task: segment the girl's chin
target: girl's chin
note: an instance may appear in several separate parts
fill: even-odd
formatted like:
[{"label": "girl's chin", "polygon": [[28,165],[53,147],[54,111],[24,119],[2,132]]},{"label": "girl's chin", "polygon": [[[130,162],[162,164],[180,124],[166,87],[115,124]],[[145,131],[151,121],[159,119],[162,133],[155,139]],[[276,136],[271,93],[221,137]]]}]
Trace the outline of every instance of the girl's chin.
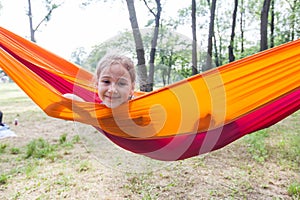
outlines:
[{"label": "girl's chin", "polygon": [[120,103],[107,102],[103,102],[103,104],[109,108],[115,108],[121,105]]}]

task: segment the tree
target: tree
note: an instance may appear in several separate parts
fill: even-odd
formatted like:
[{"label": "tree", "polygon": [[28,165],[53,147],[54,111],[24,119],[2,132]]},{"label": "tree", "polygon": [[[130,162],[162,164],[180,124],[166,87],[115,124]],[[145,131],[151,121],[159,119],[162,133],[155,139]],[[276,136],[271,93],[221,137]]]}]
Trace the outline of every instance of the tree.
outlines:
[{"label": "tree", "polygon": [[271,18],[270,22],[271,20],[270,25],[270,37],[271,35],[270,42],[270,48],[274,47],[275,43],[274,45],[274,38],[275,22],[275,0],[271,0]]},{"label": "tree", "polygon": [[82,66],[85,59],[87,53],[83,47],[80,47],[78,48],[74,51],[72,52],[71,57],[71,61],[78,65]]},{"label": "tree", "polygon": [[212,41],[214,34],[214,26],[215,16],[216,4],[216,0],[212,0],[212,2],[211,6],[208,0],[209,5],[210,5],[210,18],[209,31],[208,40],[207,53],[207,57],[206,64],[203,71],[206,71],[212,68],[212,49],[213,45]]},{"label": "tree", "polygon": [[229,62],[231,62],[235,60],[234,51],[233,53],[234,45],[235,30],[236,24],[237,11],[238,5],[238,0],[235,0],[234,6],[234,10],[232,16],[232,27],[230,39],[230,43],[228,47],[229,53],[228,51],[229,55]]},{"label": "tree", "polygon": [[[142,36],[137,19],[135,7],[134,0],[126,0],[127,8],[133,36],[135,44],[135,48],[137,57],[137,72],[139,79],[139,86],[141,91],[152,91],[154,82],[154,63],[155,59],[157,42],[158,38],[160,22],[161,12],[162,9],[160,0],[155,0],[156,8],[151,8],[149,4],[153,1],[142,0],[150,12],[154,17],[154,22],[155,22],[152,40],[151,41],[151,49],[149,59],[149,74],[148,74],[146,66],[145,52],[145,48],[143,43]],[[87,0],[81,4],[84,6],[89,5],[93,0]],[[94,0],[99,2],[101,0]]]},{"label": "tree", "polygon": [[[299,28],[300,11],[299,13],[300,5],[299,0],[276,0],[275,5],[273,0],[270,0],[270,9],[269,13],[265,19],[267,19],[265,26],[259,26],[262,18],[263,3],[257,4],[257,0],[237,0],[233,1],[227,0],[223,1],[201,0],[197,1],[192,0],[192,4],[185,8],[181,8],[178,12],[178,18],[172,16],[168,20],[161,17],[160,24],[155,19],[159,10],[155,1],[147,0],[141,0],[138,2],[144,2],[152,14],[148,26],[154,26],[154,31],[147,30],[147,37],[144,37],[144,30],[141,32],[136,20],[137,17],[134,9],[134,15],[129,14],[133,30],[127,33],[132,36],[136,35],[123,43],[131,43],[130,55],[134,58],[138,57],[138,62],[143,64],[144,68],[144,72],[138,72],[140,77],[145,74],[144,84],[150,83],[149,75],[154,72],[154,77],[155,83],[167,84],[172,82],[177,79],[176,74],[181,74],[185,77],[194,74],[196,69],[204,71],[212,68],[212,64],[218,66],[223,64],[255,53],[260,50],[260,43],[257,42],[257,37],[261,32],[260,27],[268,28],[271,24],[271,31],[266,35],[271,39],[265,43],[275,46],[287,42],[300,36]],[[183,65],[179,64],[182,57],[178,55],[178,51],[173,49],[171,45],[163,49],[160,43],[164,40],[168,40],[170,36],[161,34],[166,29],[176,30],[181,28],[182,25],[192,27],[193,41],[189,39],[189,47],[190,52],[185,54],[182,60]],[[191,46],[197,43],[202,44],[207,44],[207,51],[197,52],[196,56],[192,58],[192,52],[196,52]],[[155,44],[153,38],[155,39],[155,27],[159,27],[159,36],[156,49],[154,48]],[[154,70],[147,75],[147,64],[155,66]],[[139,1],[128,0],[125,2],[134,4]],[[173,2],[170,0],[166,0],[166,6]],[[143,34],[139,40],[136,33]],[[124,44],[120,43],[116,46],[118,49]],[[198,4],[193,9],[193,2]],[[139,58],[143,58],[143,62],[139,62]],[[239,28],[235,27],[239,21]],[[149,63],[145,64],[149,57]],[[201,37],[197,36],[201,32]],[[143,91],[147,91],[146,86]],[[91,2],[97,0],[89,0]],[[136,22],[132,22],[134,18]],[[110,3],[110,1],[105,2]]]},{"label": "tree", "polygon": [[190,76],[192,75],[191,63],[192,57],[192,40],[189,38],[173,31],[173,30],[166,27],[162,25],[160,33],[160,40],[158,44],[158,49],[159,49],[156,61],[156,73],[161,75],[161,78],[155,82],[157,83],[162,81],[164,86],[166,85]]},{"label": "tree", "polygon": [[58,8],[61,5],[58,5],[54,3],[53,4],[51,0],[45,0],[47,11],[48,9],[48,12],[42,20],[38,23],[36,27],[33,27],[33,18],[32,9],[31,0],[28,0],[28,12],[27,14],[29,18],[30,33],[30,37],[32,42],[36,42],[35,35],[36,32],[40,26],[42,24],[49,21],[52,13],[54,9]]},{"label": "tree", "polygon": [[262,51],[268,48],[268,17],[269,11],[271,0],[264,0],[263,6],[261,12],[261,22],[260,29],[261,35],[260,46],[260,50]]},{"label": "tree", "polygon": [[197,66],[197,42],[196,25],[196,0],[192,0],[192,11],[191,15],[192,21],[192,53],[192,75],[194,75],[198,73]]},{"label": "tree", "polygon": [[[291,2],[288,0],[286,0],[286,1],[289,6],[290,13],[291,13],[289,18],[290,24],[290,40],[294,40],[295,38],[296,32],[297,30],[299,34],[299,25],[300,19],[299,15],[300,5],[300,1],[298,0],[292,0],[292,2]],[[297,20],[297,16],[298,14],[298,18]],[[297,26],[298,24],[298,28]]]},{"label": "tree", "polygon": [[155,0],[156,4],[156,12],[152,9],[149,6],[146,0],[144,0],[144,2],[151,14],[154,16],[155,20],[155,24],[153,36],[151,43],[150,59],[149,64],[149,73],[147,83],[146,91],[149,92],[153,90],[154,78],[154,65],[156,50],[157,43],[159,31],[160,22],[161,10],[162,10],[160,0]]},{"label": "tree", "polygon": [[245,11],[244,4],[244,0],[241,0],[240,13],[240,31],[241,37],[240,35],[241,41],[241,49],[240,51],[243,55],[244,49],[244,19]]},{"label": "tree", "polygon": [[138,67],[137,71],[140,83],[140,90],[143,91],[147,91],[147,71],[145,63],[145,53],[142,39],[141,34],[138,23],[135,9],[134,0],[126,0],[128,10],[129,14],[132,31],[136,47],[136,51],[138,63],[137,66]]},{"label": "tree", "polygon": [[[157,54],[155,59],[155,63],[154,81],[155,85],[166,85],[190,76],[191,74],[191,60],[192,44],[191,39],[185,36],[178,33],[174,32],[166,26],[161,26],[159,33],[157,47]],[[135,46],[132,31],[123,32],[107,41],[93,47],[92,52],[88,56],[82,66],[90,70],[94,71],[99,58],[103,57],[106,53],[112,49],[117,49],[127,54],[132,58],[136,58]],[[143,32],[142,36],[145,46],[145,54],[150,54],[151,49],[152,31]]]}]

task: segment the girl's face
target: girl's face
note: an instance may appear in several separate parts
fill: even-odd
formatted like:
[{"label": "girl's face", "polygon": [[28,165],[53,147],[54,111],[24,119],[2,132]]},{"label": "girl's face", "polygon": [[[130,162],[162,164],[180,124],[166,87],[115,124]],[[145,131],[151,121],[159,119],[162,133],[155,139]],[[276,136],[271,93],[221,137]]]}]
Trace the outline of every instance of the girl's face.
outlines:
[{"label": "girl's face", "polygon": [[125,69],[122,65],[118,64],[114,64],[109,67],[104,68],[102,72],[100,73],[98,83],[98,92],[99,96],[102,101],[103,104],[110,108],[115,108],[129,100],[130,96],[132,96],[134,92],[134,83],[132,83],[130,75],[127,69]]}]

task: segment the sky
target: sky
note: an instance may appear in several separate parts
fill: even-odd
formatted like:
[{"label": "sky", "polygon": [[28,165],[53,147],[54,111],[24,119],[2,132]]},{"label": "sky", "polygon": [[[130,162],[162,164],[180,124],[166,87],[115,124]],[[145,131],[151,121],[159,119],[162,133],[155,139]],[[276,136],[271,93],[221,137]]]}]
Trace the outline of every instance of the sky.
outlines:
[{"label": "sky", "polygon": [[[107,3],[98,3],[84,7],[79,7],[81,0],[65,0],[65,3],[58,8],[54,10],[51,19],[46,25],[42,25],[36,35],[37,44],[66,59],[70,58],[72,52],[79,47],[84,47],[88,50],[94,45],[99,44],[117,35],[121,32],[131,29],[127,7],[124,1],[119,0],[111,1]],[[28,9],[28,0],[0,0],[2,7],[0,11],[0,26],[9,30],[25,38],[29,38],[30,34],[29,27],[29,20],[26,14]],[[163,8],[163,16],[167,18],[176,15],[178,9],[189,6],[190,2],[179,0],[165,0],[166,4],[162,6]],[[150,19],[149,13],[142,1],[135,0],[137,16],[139,21],[140,28],[144,27],[148,19]],[[34,26],[43,18],[46,12],[41,0],[32,0],[32,7]]]}]

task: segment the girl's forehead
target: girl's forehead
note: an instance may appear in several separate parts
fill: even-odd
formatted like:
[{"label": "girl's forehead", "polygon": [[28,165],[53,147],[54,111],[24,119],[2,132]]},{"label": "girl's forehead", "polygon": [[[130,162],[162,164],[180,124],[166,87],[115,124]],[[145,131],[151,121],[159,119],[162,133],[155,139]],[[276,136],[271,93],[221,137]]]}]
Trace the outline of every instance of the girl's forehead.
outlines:
[{"label": "girl's forehead", "polygon": [[100,74],[100,77],[108,76],[114,78],[125,78],[131,80],[130,75],[127,69],[120,64],[114,64],[110,66],[104,68]]}]

